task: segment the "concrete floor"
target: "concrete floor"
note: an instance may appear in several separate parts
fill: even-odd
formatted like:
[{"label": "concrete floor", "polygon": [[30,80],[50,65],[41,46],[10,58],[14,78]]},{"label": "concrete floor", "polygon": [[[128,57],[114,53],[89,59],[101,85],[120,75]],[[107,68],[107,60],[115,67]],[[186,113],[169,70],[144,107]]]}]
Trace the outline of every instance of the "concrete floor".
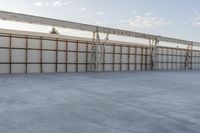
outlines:
[{"label": "concrete floor", "polygon": [[187,71],[181,72],[141,72],[93,73],[50,74],[10,75],[0,75],[0,133],[200,133],[200,72],[196,71],[191,72]]}]

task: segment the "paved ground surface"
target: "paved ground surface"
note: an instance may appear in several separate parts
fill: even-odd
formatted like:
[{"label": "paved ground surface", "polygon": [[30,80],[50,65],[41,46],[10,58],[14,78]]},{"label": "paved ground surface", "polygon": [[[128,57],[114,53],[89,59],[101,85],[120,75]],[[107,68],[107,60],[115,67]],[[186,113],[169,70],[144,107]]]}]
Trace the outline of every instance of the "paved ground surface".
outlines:
[{"label": "paved ground surface", "polygon": [[130,73],[126,72],[120,73],[91,73],[51,74],[11,75],[0,75],[0,133],[200,133],[200,72],[196,71],[190,72],[179,72],[134,72]]}]

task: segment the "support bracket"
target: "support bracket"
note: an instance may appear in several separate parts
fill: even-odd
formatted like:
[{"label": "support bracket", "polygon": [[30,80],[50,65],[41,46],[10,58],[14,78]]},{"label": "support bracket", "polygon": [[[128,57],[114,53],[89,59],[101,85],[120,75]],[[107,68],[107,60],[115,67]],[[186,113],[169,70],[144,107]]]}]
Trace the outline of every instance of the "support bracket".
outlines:
[{"label": "support bracket", "polygon": [[91,58],[91,71],[97,72],[98,70],[99,72],[99,67],[103,62],[102,57],[103,59],[103,55],[105,54],[105,49],[107,42],[109,39],[109,35],[108,33],[103,44],[101,41],[100,36],[98,31],[98,27],[95,29],[97,29],[96,32],[93,32],[92,48],[91,56],[92,60]]},{"label": "support bracket", "polygon": [[156,37],[156,39],[152,38],[152,40],[150,37],[149,41],[150,53],[150,69],[153,70],[157,70],[157,64],[158,66],[157,59],[157,47],[159,43],[159,41]]},{"label": "support bracket", "polygon": [[192,70],[192,61],[193,49],[193,45],[191,44],[190,43],[187,47],[186,51],[185,64],[185,69]]}]

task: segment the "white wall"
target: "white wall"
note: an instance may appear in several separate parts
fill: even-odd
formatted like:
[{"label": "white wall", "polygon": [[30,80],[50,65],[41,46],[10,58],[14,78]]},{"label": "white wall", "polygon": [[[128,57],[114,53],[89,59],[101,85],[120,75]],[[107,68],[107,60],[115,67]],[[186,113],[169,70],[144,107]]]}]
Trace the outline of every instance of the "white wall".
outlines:
[{"label": "white wall", "polygon": [[[86,41],[92,41],[84,38],[72,38],[63,36],[46,34],[39,34],[27,32],[20,32],[20,35],[14,35],[19,32],[13,31],[9,31],[12,36],[10,41],[10,36],[8,33],[0,35],[0,73],[10,73],[10,69],[12,73],[26,73],[26,57],[27,59],[27,73],[53,72],[85,72],[87,67],[88,71],[91,71],[91,53],[92,45],[90,44],[86,44]],[[139,46],[130,45],[130,55],[128,55],[129,49],[129,45],[118,42],[115,42],[115,54],[113,59],[113,49],[114,45],[108,44],[105,48],[105,55],[101,59],[99,67],[99,71],[127,71],[129,67],[129,71],[140,70],[150,70],[150,51],[148,47],[144,46],[143,47]],[[179,70],[184,69],[185,54],[186,54],[184,49],[174,48],[158,47],[158,70]],[[193,51],[193,69],[200,69],[199,61],[200,62],[200,51]],[[86,52],[87,45],[88,45],[88,55]],[[86,67],[86,60],[88,60],[88,64]],[[42,67],[40,63],[42,57]],[[43,37],[42,41],[41,41],[40,37]],[[10,42],[11,44],[11,52],[10,49]],[[76,63],[78,58],[78,65]],[[41,51],[41,45],[42,47],[42,54]],[[26,50],[26,44],[28,49]],[[55,51],[57,47],[58,51]],[[60,41],[55,41],[58,39]],[[11,61],[11,64],[8,63]],[[76,52],[78,49],[78,53]],[[65,51],[68,50],[68,52]]]}]

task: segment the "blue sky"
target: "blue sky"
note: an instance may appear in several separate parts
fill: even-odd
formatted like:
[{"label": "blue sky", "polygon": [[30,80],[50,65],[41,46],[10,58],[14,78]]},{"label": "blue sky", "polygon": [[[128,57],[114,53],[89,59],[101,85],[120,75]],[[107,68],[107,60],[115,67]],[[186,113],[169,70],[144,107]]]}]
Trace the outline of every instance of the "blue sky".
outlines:
[{"label": "blue sky", "polygon": [[[192,40],[196,41],[200,41],[200,0],[11,0],[7,1],[1,0],[0,10],[11,11],[42,16],[60,19],[91,24],[123,29],[134,31],[147,33],[184,39]],[[6,22],[6,24],[1,21],[0,26],[8,27]],[[15,25],[10,27],[15,28]]]}]

